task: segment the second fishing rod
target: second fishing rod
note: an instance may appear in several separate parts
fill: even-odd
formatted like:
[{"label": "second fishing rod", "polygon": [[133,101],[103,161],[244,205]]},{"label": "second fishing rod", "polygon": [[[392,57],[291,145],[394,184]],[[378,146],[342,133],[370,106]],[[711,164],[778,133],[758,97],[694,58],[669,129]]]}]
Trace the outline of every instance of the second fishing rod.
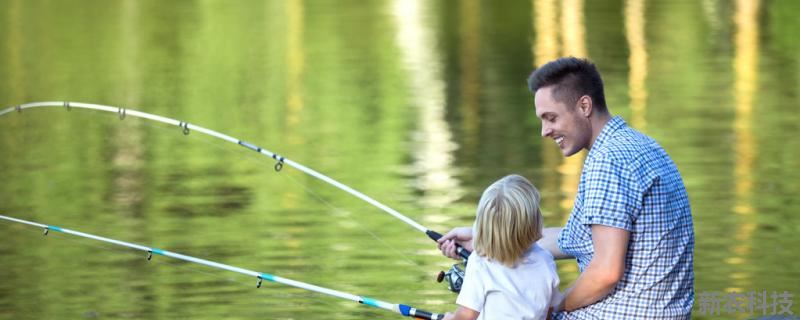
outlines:
[{"label": "second fishing rod", "polygon": [[0,219],[25,225],[43,228],[45,236],[53,231],[102,242],[147,252],[147,261],[151,260],[155,254],[213,268],[239,273],[257,278],[257,288],[261,288],[263,280],[282,284],[343,299],[354,301],[364,305],[391,311],[407,317],[413,317],[417,319],[436,320],[442,320],[445,315],[421,310],[405,304],[391,303],[363,296],[356,295],[299,281],[281,277],[272,274],[259,272],[196,257],[142,245],[96,235],[52,225],[48,225],[3,215],[0,215]]}]

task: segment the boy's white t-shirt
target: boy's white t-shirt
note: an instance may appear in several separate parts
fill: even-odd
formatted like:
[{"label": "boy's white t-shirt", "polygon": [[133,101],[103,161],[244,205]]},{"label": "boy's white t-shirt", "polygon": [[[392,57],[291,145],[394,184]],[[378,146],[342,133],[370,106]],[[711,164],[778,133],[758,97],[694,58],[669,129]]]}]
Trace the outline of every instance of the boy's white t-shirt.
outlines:
[{"label": "boy's white t-shirt", "polygon": [[469,257],[461,290],[456,302],[459,305],[480,312],[479,319],[546,319],[548,310],[551,306],[560,303],[559,281],[554,260],[552,254],[535,244],[526,252],[521,262],[514,268],[507,267],[497,262],[473,253]]}]

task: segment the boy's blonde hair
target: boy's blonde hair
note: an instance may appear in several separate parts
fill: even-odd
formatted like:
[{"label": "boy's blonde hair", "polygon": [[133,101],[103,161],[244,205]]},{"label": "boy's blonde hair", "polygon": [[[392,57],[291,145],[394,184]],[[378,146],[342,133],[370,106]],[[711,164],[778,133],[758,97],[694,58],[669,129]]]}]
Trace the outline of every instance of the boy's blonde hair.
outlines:
[{"label": "boy's blonde hair", "polygon": [[484,192],[480,200],[477,211],[477,215],[474,226],[474,249],[477,254],[497,261],[506,266],[513,267],[522,259],[523,255],[531,246],[535,242],[542,237],[542,216],[539,207],[540,195],[537,189],[524,177],[517,175],[508,175],[489,186]]}]

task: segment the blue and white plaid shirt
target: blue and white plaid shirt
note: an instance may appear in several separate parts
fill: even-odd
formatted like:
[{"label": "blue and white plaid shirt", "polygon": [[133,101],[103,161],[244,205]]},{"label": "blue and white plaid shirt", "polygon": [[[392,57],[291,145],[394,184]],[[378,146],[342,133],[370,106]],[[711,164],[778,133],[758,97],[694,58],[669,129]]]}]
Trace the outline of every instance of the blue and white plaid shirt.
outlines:
[{"label": "blue and white plaid shirt", "polygon": [[582,273],[588,266],[594,254],[591,226],[597,224],[628,230],[630,234],[624,275],[610,294],[599,302],[571,312],[556,314],[558,319],[689,319],[694,299],[693,253],[695,240],[690,206],[683,182],[675,164],[659,144],[652,139],[628,126],[621,117],[613,117],[604,127],[591,148],[585,161],[573,210],[564,229],[559,235],[558,244],[563,252],[575,256]]}]

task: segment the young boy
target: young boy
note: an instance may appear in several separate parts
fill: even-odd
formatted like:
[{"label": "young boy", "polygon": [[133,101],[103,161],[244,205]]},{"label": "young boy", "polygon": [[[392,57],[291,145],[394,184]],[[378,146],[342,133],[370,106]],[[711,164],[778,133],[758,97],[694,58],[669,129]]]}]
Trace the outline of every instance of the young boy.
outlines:
[{"label": "young boy", "polygon": [[494,183],[485,190],[480,200],[473,229],[473,244],[474,250],[468,261],[463,285],[456,302],[459,306],[455,313],[448,313],[444,319],[548,319],[552,307],[560,303],[561,295],[558,289],[559,281],[554,260],[550,253],[535,244],[542,236],[543,221],[539,207],[540,195],[536,188],[526,179],[518,175],[509,175]]}]

